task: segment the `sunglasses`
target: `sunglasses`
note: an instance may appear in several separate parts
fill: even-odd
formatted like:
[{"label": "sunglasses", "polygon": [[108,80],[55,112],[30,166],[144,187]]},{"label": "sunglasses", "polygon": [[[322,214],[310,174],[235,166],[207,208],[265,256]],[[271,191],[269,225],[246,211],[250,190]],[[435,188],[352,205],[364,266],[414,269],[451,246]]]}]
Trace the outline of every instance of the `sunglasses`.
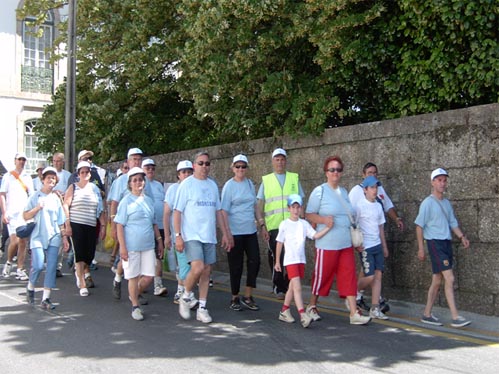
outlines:
[{"label": "sunglasses", "polygon": [[235,165],[234,168],[239,169],[246,169],[247,167],[248,166],[244,164],[242,165]]},{"label": "sunglasses", "polygon": [[80,159],[83,161],[91,161],[92,159],[92,157],[84,157]]},{"label": "sunglasses", "polygon": [[192,169],[183,169],[179,171],[180,173],[184,174],[188,173],[186,174],[191,174],[193,173]]},{"label": "sunglasses", "polygon": [[327,171],[332,173],[336,172],[340,173],[343,172],[343,168],[328,168]]},{"label": "sunglasses", "polygon": [[200,166],[205,166],[209,167],[211,164],[211,162],[209,161],[197,161],[196,164]]}]

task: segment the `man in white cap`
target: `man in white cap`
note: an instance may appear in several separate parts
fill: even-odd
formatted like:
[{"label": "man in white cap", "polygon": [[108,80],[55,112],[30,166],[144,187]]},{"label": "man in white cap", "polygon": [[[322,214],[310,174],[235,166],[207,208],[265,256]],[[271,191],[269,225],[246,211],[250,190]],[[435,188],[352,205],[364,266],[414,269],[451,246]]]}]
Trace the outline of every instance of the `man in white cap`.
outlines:
[{"label": "man in white cap", "polygon": [[270,270],[273,275],[273,288],[275,293],[279,299],[284,299],[284,296],[287,291],[289,281],[283,272],[274,272],[274,266],[276,261],[280,262],[281,268],[284,268],[283,263],[285,247],[279,259],[275,259],[276,249],[276,239],[278,232],[279,224],[290,216],[287,206],[287,198],[292,194],[298,194],[303,198],[305,194],[300,183],[298,174],[286,171],[287,155],[286,151],[281,148],[276,148],[272,154],[272,162],[273,172],[269,174],[262,176],[262,181],[257,195],[258,205],[264,219],[260,219],[258,223],[261,229],[264,240],[268,242],[269,246],[268,258]]},{"label": "man in white cap", "polygon": [[16,279],[23,280],[28,280],[29,278],[24,267],[27,239],[21,239],[16,236],[16,228],[25,224],[23,217],[23,212],[29,197],[34,191],[33,182],[29,174],[24,171],[25,164],[27,159],[25,153],[17,153],[15,157],[15,169],[3,176],[2,183],[0,189],[0,205],[2,213],[3,224],[8,225],[8,229],[10,241],[7,254],[7,259],[2,272],[3,278],[10,278],[13,257],[17,253],[17,266]]},{"label": "man in white cap", "polygon": [[456,306],[454,294],[453,254],[451,230],[458,237],[464,248],[469,248],[469,241],[460,229],[451,204],[444,196],[447,187],[448,179],[448,172],[441,168],[436,168],[431,174],[432,194],[424,199],[420,206],[418,215],[415,220],[418,249],[418,257],[422,262],[425,258],[424,247],[424,240],[426,240],[428,251],[432,266],[432,281],[428,293],[427,302],[421,319],[423,323],[440,326],[442,324],[438,318],[432,314],[433,305],[437,298],[442,281],[444,281],[444,289],[447,302],[452,316],[451,326],[457,328],[469,325],[471,321],[459,315]]}]

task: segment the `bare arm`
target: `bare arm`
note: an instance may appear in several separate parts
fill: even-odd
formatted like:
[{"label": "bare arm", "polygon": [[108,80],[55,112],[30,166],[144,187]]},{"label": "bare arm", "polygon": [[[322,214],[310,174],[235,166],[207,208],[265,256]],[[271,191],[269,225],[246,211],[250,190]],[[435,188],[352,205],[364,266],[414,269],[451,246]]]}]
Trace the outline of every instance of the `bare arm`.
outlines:
[{"label": "bare arm", "polygon": [[124,230],[124,226],[120,224],[116,224],[117,236],[119,242],[120,252],[120,256],[122,260],[127,261],[128,261],[128,251],[126,247]]},{"label": "bare arm", "polygon": [[418,257],[421,261],[424,260],[425,256],[424,251],[424,245],[423,230],[421,226],[416,225],[416,233],[418,248]]},{"label": "bare arm", "polygon": [[6,214],[6,194],[5,192],[1,192],[0,195],[0,206],[2,214],[2,220],[4,224],[8,224],[9,222],[8,218]]},{"label": "bare arm", "polygon": [[283,243],[278,241],[276,243],[276,255],[274,261],[274,267],[275,271],[280,272],[282,271],[280,264],[280,261],[277,260],[280,259],[283,246]]},{"label": "bare arm", "polygon": [[181,212],[177,210],[173,210],[173,223],[175,235],[176,236],[175,241],[175,246],[177,251],[179,252],[183,252],[184,248],[184,242],[182,236],[180,235],[177,236],[177,233],[181,233]]},{"label": "bare arm", "polygon": [[333,216],[322,216],[316,213],[306,213],[306,219],[312,224],[323,224],[330,228],[334,227],[334,220]]},{"label": "bare arm", "polygon": [[459,238],[465,249],[468,249],[470,244],[469,241],[459,227],[456,227],[452,229],[452,230],[457,237]]},{"label": "bare arm", "polygon": [[171,240],[170,223],[170,219],[172,212],[171,208],[167,202],[164,203],[163,223],[165,235],[164,245],[165,249],[169,250],[171,246]]},{"label": "bare arm", "polygon": [[263,200],[258,199],[257,201],[257,205],[256,214],[258,218],[258,222],[261,228],[261,233],[264,240],[268,242],[270,240],[270,236],[265,225],[264,214],[264,208],[265,204]]},{"label": "bare arm", "polygon": [[389,255],[389,253],[386,240],[384,229],[384,225],[382,223],[379,227],[380,238],[382,246],[384,256],[386,259]]},{"label": "bare arm", "polygon": [[401,217],[399,217],[395,209],[391,207],[387,213],[387,214],[395,223],[398,227],[400,231],[403,231],[405,226]]}]

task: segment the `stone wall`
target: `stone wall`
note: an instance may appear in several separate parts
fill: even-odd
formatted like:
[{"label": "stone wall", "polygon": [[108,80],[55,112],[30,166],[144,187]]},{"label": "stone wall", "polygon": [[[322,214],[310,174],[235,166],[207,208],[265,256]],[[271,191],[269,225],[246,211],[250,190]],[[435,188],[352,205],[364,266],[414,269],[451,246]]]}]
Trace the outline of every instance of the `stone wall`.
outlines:
[{"label": "stone wall", "polygon": [[[499,180],[498,176],[499,144],[499,103],[465,109],[329,129],[321,137],[291,138],[268,138],[207,148],[212,160],[211,175],[218,181],[220,188],[231,175],[230,167],[232,156],[240,152],[247,154],[250,162],[249,176],[259,185],[262,175],[271,172],[271,151],[279,145],[288,151],[288,170],[298,172],[307,197],[313,188],[325,180],[321,165],[328,155],[339,155],[345,163],[342,185],[348,189],[360,181],[363,164],[370,161],[378,165],[380,179],[406,225],[406,229],[401,233],[391,221],[386,226],[390,253],[384,278],[384,293],[389,298],[424,303],[431,278],[431,268],[428,258],[423,262],[418,261],[414,222],[420,202],[430,193],[430,172],[437,167],[445,167],[450,175],[447,197],[451,200],[461,227],[471,241],[471,250],[466,250],[454,240],[455,256],[456,295],[458,308],[488,315],[499,315]],[[157,166],[157,178],[164,181],[176,181],[175,166],[179,160],[190,159],[198,149],[154,156]],[[262,263],[260,277],[269,277],[266,246],[261,242]],[[227,271],[226,257],[219,248],[216,270]],[[313,262],[312,242],[308,246],[307,283]],[[445,298],[442,291],[438,304],[445,305]]]}]

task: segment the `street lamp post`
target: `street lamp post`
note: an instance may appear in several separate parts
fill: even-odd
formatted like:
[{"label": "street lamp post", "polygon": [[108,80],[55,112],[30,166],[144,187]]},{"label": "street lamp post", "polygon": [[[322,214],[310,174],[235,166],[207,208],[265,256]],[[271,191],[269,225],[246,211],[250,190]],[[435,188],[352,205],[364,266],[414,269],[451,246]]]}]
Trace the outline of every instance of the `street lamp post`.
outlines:
[{"label": "street lamp post", "polygon": [[75,132],[76,112],[76,6],[77,8],[76,0],[69,0],[68,6],[68,53],[66,87],[65,128],[65,155],[66,161],[65,166],[68,171],[73,172],[76,163],[75,156],[75,142],[76,136]]}]

